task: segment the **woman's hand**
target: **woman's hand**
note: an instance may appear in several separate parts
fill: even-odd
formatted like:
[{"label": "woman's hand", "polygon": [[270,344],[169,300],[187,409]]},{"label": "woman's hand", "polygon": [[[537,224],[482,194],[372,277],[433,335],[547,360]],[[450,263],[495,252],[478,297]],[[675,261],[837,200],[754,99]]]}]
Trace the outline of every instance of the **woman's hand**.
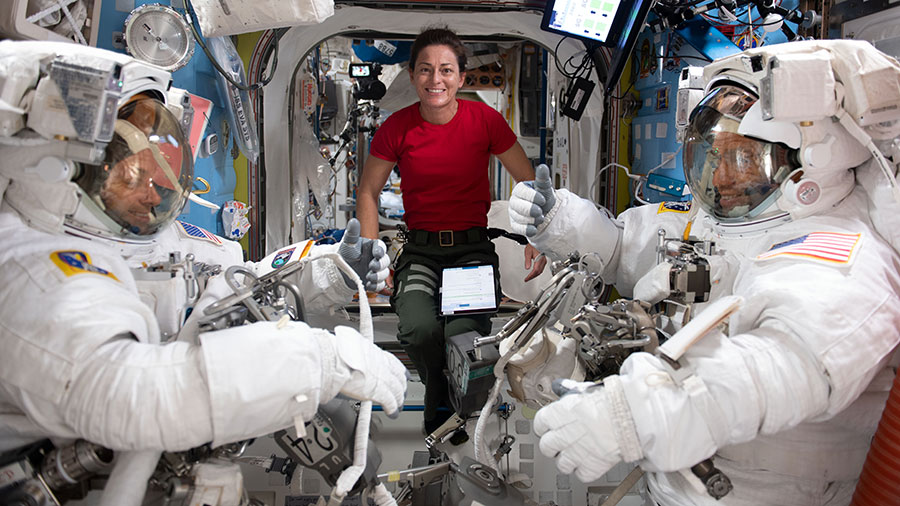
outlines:
[{"label": "woman's hand", "polygon": [[531,272],[523,280],[527,282],[535,278],[541,274],[546,266],[547,260],[546,256],[540,253],[535,247],[530,244],[525,246],[524,252],[525,256],[525,261],[524,265],[525,269],[531,269]]}]

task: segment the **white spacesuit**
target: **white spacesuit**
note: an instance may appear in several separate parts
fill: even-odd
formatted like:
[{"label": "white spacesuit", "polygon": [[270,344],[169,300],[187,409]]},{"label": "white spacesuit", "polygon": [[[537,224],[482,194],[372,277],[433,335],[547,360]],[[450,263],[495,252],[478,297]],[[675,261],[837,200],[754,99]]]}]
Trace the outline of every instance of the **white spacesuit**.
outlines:
[{"label": "white spacesuit", "polygon": [[[634,462],[647,471],[651,497],[660,505],[726,504],[798,506],[848,504],[893,377],[900,334],[900,258],[871,223],[867,193],[854,182],[854,169],[864,164],[892,180],[895,167],[879,151],[900,133],[900,65],[864,41],[802,41],[755,49],[713,62],[704,69],[706,96],[693,111],[684,146],[684,164],[694,203],[665,203],[628,209],[613,221],[592,203],[564,190],[553,190],[546,175],[539,174],[533,187],[519,183],[510,202],[512,228],[524,232],[538,249],[555,257],[596,251],[603,260],[603,277],[625,296],[657,303],[669,293],[668,267],[657,263],[658,229],[672,237],[715,242],[715,253],[705,255],[710,267],[709,303],[694,304],[695,315],[725,296],[741,296],[744,301],[725,326],[716,327],[686,351],[676,367],[650,352],[630,354],[619,373],[579,393],[569,393],[538,411],[534,424],[543,454],[556,457],[558,468],[585,481],[598,478],[619,461]],[[731,479],[734,489],[719,502],[711,497],[687,469],[708,458]]]},{"label": "white spacesuit", "polygon": [[175,219],[185,204],[192,181],[192,156],[177,119],[164,104],[171,80],[168,73],[120,54],[69,44],[0,41],[0,48],[0,233],[4,238],[0,254],[0,350],[0,452],[43,439],[84,439],[117,451],[179,451],[210,443],[214,446],[256,437],[309,420],[321,405],[339,394],[381,404],[389,414],[401,409],[408,375],[401,362],[349,327],[336,327],[334,334],[293,321],[259,322],[210,332],[196,331],[205,306],[233,292],[220,273],[235,264],[258,276],[300,259],[323,257],[307,263],[295,280],[305,311],[316,311],[348,301],[358,286],[338,266],[341,258],[374,289],[387,277],[388,258],[380,241],[360,239],[356,222],[339,246],[314,246],[308,241],[280,249],[259,263],[243,262],[240,246]]}]

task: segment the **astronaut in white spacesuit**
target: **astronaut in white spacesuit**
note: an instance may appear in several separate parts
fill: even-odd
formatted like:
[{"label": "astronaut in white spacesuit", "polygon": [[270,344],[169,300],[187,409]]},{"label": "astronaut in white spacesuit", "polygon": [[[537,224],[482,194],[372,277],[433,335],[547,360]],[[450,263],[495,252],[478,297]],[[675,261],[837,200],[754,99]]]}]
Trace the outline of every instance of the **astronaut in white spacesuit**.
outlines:
[{"label": "astronaut in white spacesuit", "polygon": [[[866,191],[855,183],[854,170],[895,171],[897,164],[882,155],[900,132],[900,65],[862,41],[827,40],[797,42],[755,49],[713,62],[704,69],[705,97],[692,112],[684,144],[684,165],[694,204],[668,203],[630,208],[612,220],[592,203],[565,190],[553,190],[545,170],[531,186],[519,183],[510,201],[511,224],[541,251],[557,258],[576,252],[596,252],[603,261],[602,276],[622,294],[656,304],[669,292],[667,268],[657,264],[658,229],[668,237],[713,241],[716,252],[705,255],[710,267],[709,303],[694,304],[695,318],[723,296],[741,296],[744,301],[725,326],[715,327],[686,351],[677,368],[652,353],[631,354],[618,373],[598,385],[582,386],[541,409],[534,420],[543,454],[556,458],[558,468],[586,482],[600,477],[619,461],[635,463],[647,471],[650,496],[660,505],[726,504],[795,506],[848,504],[893,378],[900,339],[900,258],[871,222]],[[708,458],[730,478],[734,489],[719,502],[712,498],[687,469]]]},{"label": "astronaut in white spacesuit", "polygon": [[358,222],[350,226],[340,246],[314,246],[308,241],[280,249],[259,263],[243,262],[240,246],[176,219],[187,199],[192,180],[192,157],[178,120],[164,103],[171,83],[170,73],[120,54],[69,44],[0,41],[0,233],[4,237],[0,255],[0,453],[45,438],[58,440],[82,438],[116,451],[179,451],[210,443],[214,446],[257,437],[310,420],[320,405],[339,395],[380,404],[389,415],[401,409],[408,375],[401,362],[350,327],[336,327],[333,333],[293,321],[259,322],[210,332],[197,332],[204,306],[232,293],[221,272],[236,265],[258,276],[294,261],[311,258],[295,281],[307,312],[347,302],[358,289],[354,275],[338,268],[341,258],[374,290],[384,283],[389,261],[382,243],[359,238]]}]

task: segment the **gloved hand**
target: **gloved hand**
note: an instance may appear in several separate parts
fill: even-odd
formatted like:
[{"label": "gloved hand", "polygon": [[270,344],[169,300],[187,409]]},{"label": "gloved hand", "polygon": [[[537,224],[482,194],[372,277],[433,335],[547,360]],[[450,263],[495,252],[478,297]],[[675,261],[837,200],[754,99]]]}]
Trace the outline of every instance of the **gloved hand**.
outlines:
[{"label": "gloved hand", "polygon": [[[540,437],[539,448],[544,455],[555,458],[559,472],[566,474],[574,473],[579,480],[586,483],[599,478],[620,461],[635,461],[642,457],[628,406],[623,396],[610,395],[606,387],[591,383],[578,383],[558,400],[540,409],[535,416],[534,425],[535,432]],[[618,398],[619,402],[611,402],[609,397]],[[627,448],[623,453],[621,446]],[[554,384],[554,391],[559,391]]]},{"label": "gloved hand", "polygon": [[537,226],[544,222],[546,216],[554,206],[556,199],[550,176],[550,171],[548,165],[542,164],[536,168],[536,176],[533,182],[529,181],[519,182],[514,188],[509,201],[509,209],[510,225],[513,232],[523,234],[529,237],[534,236],[537,232]]},{"label": "gloved hand", "polygon": [[338,358],[335,377],[346,380],[340,388],[340,393],[360,401],[370,400],[381,405],[388,416],[396,417],[403,405],[407,389],[409,374],[404,365],[392,354],[381,349],[352,328],[338,325],[334,330],[334,347]]},{"label": "gloved hand", "polygon": [[[381,240],[360,237],[360,222],[354,218],[349,221],[338,250],[339,254],[364,282],[367,291],[378,291],[384,288],[386,279],[389,273],[390,258],[386,255],[387,249]],[[347,285],[352,288],[356,288],[355,282],[342,272]]]}]

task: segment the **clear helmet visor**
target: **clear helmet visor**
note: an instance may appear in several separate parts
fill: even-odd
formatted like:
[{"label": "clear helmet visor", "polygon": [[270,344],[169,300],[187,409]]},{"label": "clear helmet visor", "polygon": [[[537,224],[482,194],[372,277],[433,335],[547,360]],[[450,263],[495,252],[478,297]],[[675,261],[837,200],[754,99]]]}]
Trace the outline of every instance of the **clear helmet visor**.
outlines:
[{"label": "clear helmet visor", "polygon": [[174,220],[180,213],[189,195],[193,174],[191,151],[178,121],[160,101],[149,98],[142,98],[128,103],[120,108],[115,125],[113,138],[107,147],[105,159],[101,165],[85,167],[85,173],[76,181],[100,211],[115,223],[113,233],[123,238],[152,235]]},{"label": "clear helmet visor", "polygon": [[703,209],[723,222],[745,222],[754,219],[770,207],[780,193],[780,184],[794,169],[789,160],[789,149],[778,144],[758,140],[739,134],[738,129],[745,114],[756,101],[756,97],[739,86],[727,85],[715,89],[705,97],[693,111],[685,137],[683,166],[695,200]]}]

